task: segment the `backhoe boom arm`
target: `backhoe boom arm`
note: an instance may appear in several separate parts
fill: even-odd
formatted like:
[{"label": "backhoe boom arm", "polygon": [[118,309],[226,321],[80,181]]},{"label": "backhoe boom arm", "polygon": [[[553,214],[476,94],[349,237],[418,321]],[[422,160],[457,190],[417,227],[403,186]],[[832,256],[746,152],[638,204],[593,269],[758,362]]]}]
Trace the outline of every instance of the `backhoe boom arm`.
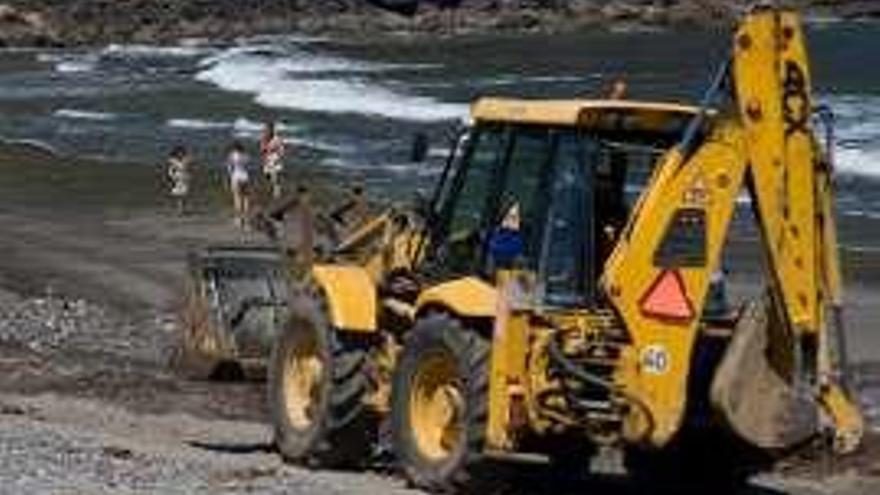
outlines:
[{"label": "backhoe boom arm", "polygon": [[[852,448],[861,436],[862,420],[855,406],[835,382],[829,342],[828,308],[840,306],[841,290],[830,166],[820,150],[812,128],[813,108],[808,62],[799,16],[794,12],[765,9],[748,14],[736,32],[728,81],[730,109],[710,119],[703,138],[675,148],[663,158],[635,208],[624,235],[606,263],[601,285],[623,320],[635,345],[622,383],[647,403],[653,417],[648,420],[633,412],[628,420],[628,436],[659,446],[668,442],[679,428],[684,413],[692,355],[711,274],[719,268],[721,254],[740,191],[747,189],[761,234],[768,288],[765,356],[771,369],[792,389],[779,395],[795,401],[809,394],[833,424],[842,448]],[[787,434],[770,435],[758,442],[783,447],[799,438]],[[656,365],[660,355],[665,366]]]}]

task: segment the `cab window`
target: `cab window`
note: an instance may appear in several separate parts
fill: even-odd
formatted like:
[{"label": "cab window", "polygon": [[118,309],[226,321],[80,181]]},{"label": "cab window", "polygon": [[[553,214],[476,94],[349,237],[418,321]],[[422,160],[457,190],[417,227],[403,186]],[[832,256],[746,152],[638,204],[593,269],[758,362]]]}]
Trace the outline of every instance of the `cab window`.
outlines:
[{"label": "cab window", "polygon": [[585,152],[592,142],[583,142],[575,133],[565,133],[559,138],[554,166],[555,172],[549,191],[550,202],[545,229],[542,258],[541,277],[544,283],[546,300],[550,304],[563,306],[580,305],[592,299],[593,285],[593,267],[590,261],[589,252],[593,243],[592,238],[593,170],[584,163]]},{"label": "cab window", "polygon": [[[536,258],[536,248],[541,229],[541,223],[538,217],[542,197],[540,193],[543,186],[545,172],[550,164],[554,134],[550,129],[522,126],[515,129],[512,135],[512,144],[503,175],[492,222],[493,229],[503,228],[506,219],[508,228],[514,227],[522,243],[522,251],[518,260],[526,266],[532,266]],[[518,222],[510,222],[513,212],[518,216]]]},{"label": "cab window", "polygon": [[496,179],[498,167],[504,155],[508,135],[501,126],[481,127],[474,135],[460,165],[453,178],[448,191],[442,199],[441,212],[441,229],[436,233],[439,244],[435,247],[438,260],[444,270],[456,273],[474,271],[479,260],[484,227],[484,217],[492,192],[492,185]]}]

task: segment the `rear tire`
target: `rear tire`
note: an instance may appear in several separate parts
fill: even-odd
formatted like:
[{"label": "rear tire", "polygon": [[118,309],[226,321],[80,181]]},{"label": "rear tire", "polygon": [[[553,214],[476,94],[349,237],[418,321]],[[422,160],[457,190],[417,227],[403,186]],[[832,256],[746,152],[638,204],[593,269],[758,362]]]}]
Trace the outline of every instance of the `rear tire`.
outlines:
[{"label": "rear tire", "polygon": [[364,462],[374,446],[377,428],[375,421],[365,401],[372,388],[368,373],[368,357],[364,344],[335,330],[328,321],[326,307],[319,299],[311,296],[300,296],[292,303],[290,319],[274,346],[268,369],[268,397],[276,445],[282,457],[289,462],[330,467],[352,467]]},{"label": "rear tire", "polygon": [[479,479],[478,470],[482,457],[488,418],[489,342],[475,331],[464,328],[458,320],[445,315],[432,315],[416,323],[405,345],[393,378],[391,423],[393,447],[400,467],[408,479],[417,487],[433,491],[448,492],[472,489]]}]

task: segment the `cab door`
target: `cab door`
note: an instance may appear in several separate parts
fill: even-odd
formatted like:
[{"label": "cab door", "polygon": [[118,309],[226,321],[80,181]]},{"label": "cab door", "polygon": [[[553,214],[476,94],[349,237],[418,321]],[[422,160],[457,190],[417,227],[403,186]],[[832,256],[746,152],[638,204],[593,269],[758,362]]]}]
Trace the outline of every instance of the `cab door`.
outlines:
[{"label": "cab door", "polygon": [[548,186],[548,204],[546,209],[539,267],[539,280],[543,290],[544,302],[551,305],[564,307],[588,305],[595,300],[596,270],[593,254],[595,250],[595,171],[589,158],[597,153],[595,143],[572,130],[560,134],[557,139],[552,178]]}]

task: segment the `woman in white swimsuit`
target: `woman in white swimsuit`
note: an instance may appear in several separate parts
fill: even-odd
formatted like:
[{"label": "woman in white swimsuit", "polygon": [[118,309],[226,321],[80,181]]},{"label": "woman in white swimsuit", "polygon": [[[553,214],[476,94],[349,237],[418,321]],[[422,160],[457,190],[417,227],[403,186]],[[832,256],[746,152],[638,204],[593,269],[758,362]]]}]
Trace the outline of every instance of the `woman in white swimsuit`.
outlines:
[{"label": "woman in white swimsuit", "polygon": [[182,216],[186,213],[186,199],[189,193],[191,176],[190,167],[192,159],[188,151],[182,146],[178,145],[173,149],[169,155],[167,172],[171,187],[170,194],[176,203],[178,214]]},{"label": "woman in white swimsuit", "polygon": [[229,177],[235,215],[235,220],[238,226],[244,228],[250,207],[249,196],[249,188],[250,178],[248,170],[248,157],[241,143],[236,142],[231,146],[227,159],[226,166]]}]

